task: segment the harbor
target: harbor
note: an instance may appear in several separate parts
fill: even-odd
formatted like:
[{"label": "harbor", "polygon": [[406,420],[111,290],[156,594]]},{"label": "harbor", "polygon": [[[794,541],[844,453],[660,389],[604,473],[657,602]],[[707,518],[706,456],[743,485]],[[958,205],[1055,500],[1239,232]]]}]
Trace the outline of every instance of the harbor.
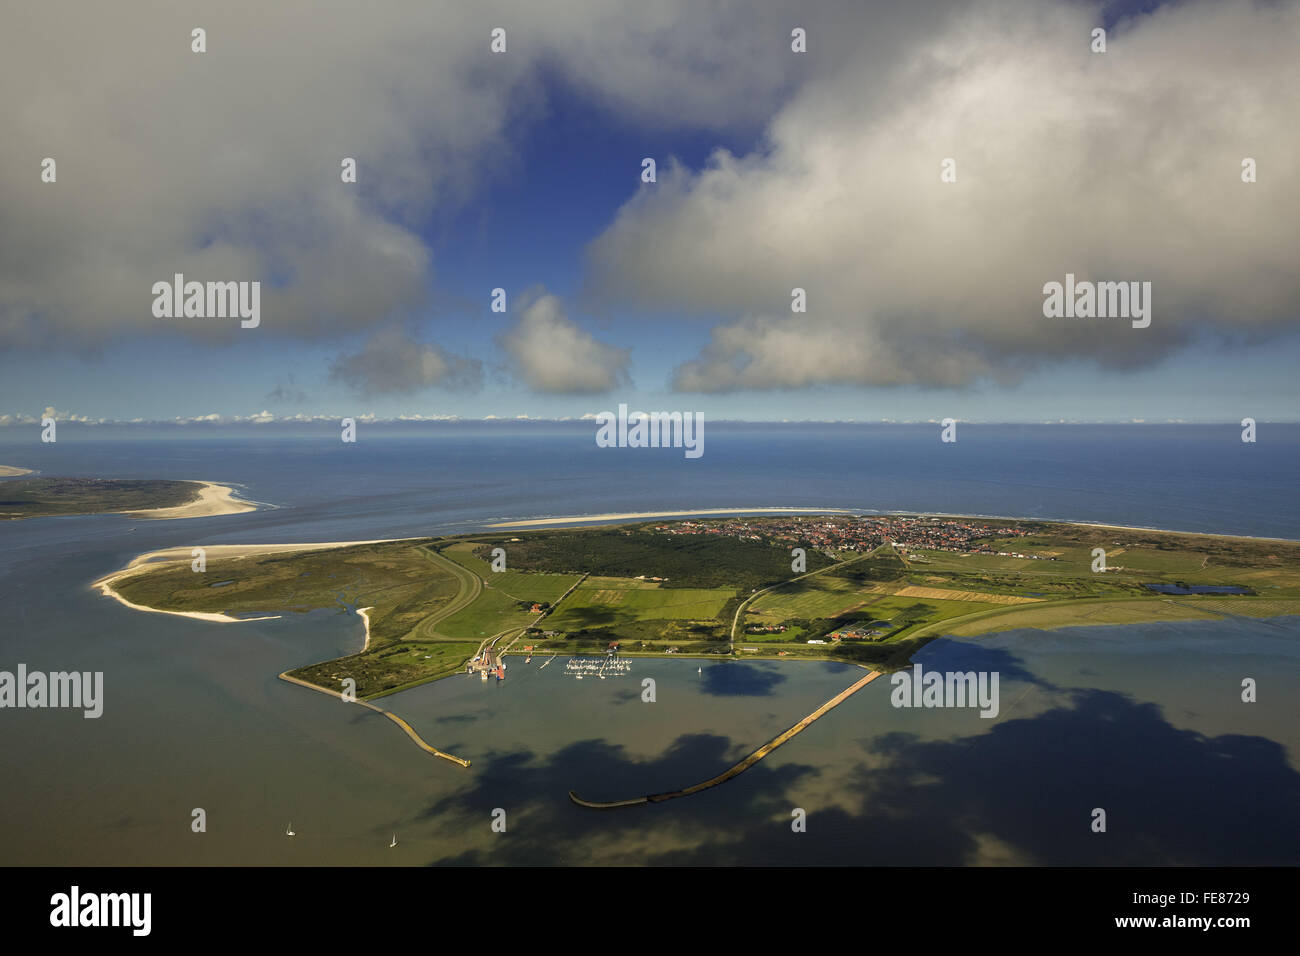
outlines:
[{"label": "harbor", "polygon": [[629,675],[632,669],[630,661],[611,656],[600,658],[572,658],[565,663],[564,674],[579,679],[591,678],[604,679]]}]

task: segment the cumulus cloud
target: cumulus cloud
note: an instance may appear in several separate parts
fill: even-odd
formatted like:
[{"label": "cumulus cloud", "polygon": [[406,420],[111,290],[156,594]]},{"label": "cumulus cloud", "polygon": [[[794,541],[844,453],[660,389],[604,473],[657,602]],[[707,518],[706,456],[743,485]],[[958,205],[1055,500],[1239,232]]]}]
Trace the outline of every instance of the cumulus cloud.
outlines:
[{"label": "cumulus cloud", "polygon": [[[929,30],[898,23],[891,39],[907,38],[905,55],[873,56],[882,32],[838,30],[835,49],[819,59],[798,92],[775,114],[762,147],[743,157],[720,151],[699,171],[670,167],[632,199],[590,248],[589,302],[725,316],[705,350],[676,369],[675,386],[692,391],[800,387],[818,383],[955,386],[986,379],[1011,382],[1030,368],[1082,357],[1118,369],[1145,366],[1201,334],[1254,339],[1297,327],[1300,146],[1300,5],[1188,2],[1120,23],[1110,31],[1107,53],[1089,51],[1090,30],[1102,21],[1098,5],[990,0],[925,11]],[[1117,319],[1046,319],[1042,287],[1068,273],[1086,281],[1151,281],[1154,319],[1146,330]],[[1241,182],[1242,158],[1258,160],[1259,182]],[[807,289],[808,312],[791,313],[791,289]],[[941,161],[956,159],[957,182],[940,182]]]},{"label": "cumulus cloud", "polygon": [[433,387],[460,390],[471,390],[481,387],[483,377],[482,363],[475,359],[452,355],[435,344],[416,342],[402,329],[394,327],[382,330],[371,337],[359,352],[339,356],[330,369],[330,377],[344,383],[365,395],[396,394],[410,393]]},{"label": "cumulus cloud", "polygon": [[[772,9],[751,14],[744,0],[609,5],[605,0],[571,0],[563,5],[409,0],[359,5],[231,0],[199,8],[157,0],[109,5],[52,0],[29,5],[0,32],[0,89],[25,91],[0,106],[0,344],[83,347],[144,334],[179,334],[212,340],[257,334],[318,338],[374,326],[425,302],[434,265],[421,232],[437,213],[456,210],[486,177],[512,168],[511,136],[545,115],[544,76],[583,90],[629,121],[679,125],[757,124],[789,85],[790,57],[753,58],[756,50],[781,47],[785,19]],[[151,286],[178,273],[197,281],[261,281],[261,323],[255,334],[223,319],[154,319]],[[489,31],[507,28],[507,54],[489,52]],[[357,160],[357,184],[339,181],[343,157]],[[191,29],[206,29],[207,53],[191,52]],[[57,162],[55,184],[40,179],[45,156]]]},{"label": "cumulus cloud", "polygon": [[518,321],[501,338],[501,344],[510,357],[514,371],[527,385],[540,392],[567,394],[598,393],[608,391],[628,380],[629,350],[602,343],[566,317],[559,299],[552,294],[543,294],[522,309]]},{"label": "cumulus cloud", "polygon": [[104,420],[100,419],[93,419],[88,416],[67,411],[61,411],[52,406],[47,405],[44,409],[41,416],[42,420],[49,419],[61,422],[91,423]]}]

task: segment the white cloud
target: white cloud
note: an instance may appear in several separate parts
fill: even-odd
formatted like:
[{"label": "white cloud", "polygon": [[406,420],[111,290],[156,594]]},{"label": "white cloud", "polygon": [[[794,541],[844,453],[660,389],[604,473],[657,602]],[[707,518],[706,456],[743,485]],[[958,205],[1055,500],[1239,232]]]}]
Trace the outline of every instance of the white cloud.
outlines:
[{"label": "white cloud", "polygon": [[[882,61],[870,55],[879,33],[840,31],[838,47],[773,119],[764,148],[740,158],[721,151],[699,172],[662,167],[658,185],[641,189],[589,251],[593,270],[590,301],[727,316],[703,351],[676,371],[676,387],[694,391],[800,387],[820,383],[955,386],[981,379],[1012,381],[1032,366],[1081,357],[1128,369],[1150,363],[1202,333],[1261,337],[1295,326],[1299,301],[1300,141],[1300,4],[1182,3],[1110,30],[1108,53],[1089,52],[1089,32],[1100,20],[1096,5],[996,1],[958,7],[922,37],[907,31],[906,54]],[[1153,283],[1153,324],[1139,331],[1122,320],[1046,320],[1042,286],[1069,273],[1092,280],[1145,280]],[[1259,183],[1242,184],[1240,162],[1247,155],[1259,160]],[[807,289],[808,313],[790,313],[793,287]],[[940,182],[940,161],[957,159],[957,183]]]},{"label": "white cloud", "polygon": [[540,392],[568,394],[597,393],[607,391],[628,381],[629,351],[600,342],[566,317],[559,299],[552,294],[542,294],[523,308],[516,323],[501,337],[501,344],[511,358],[514,371],[533,389]]},{"label": "white cloud", "polygon": [[476,389],[482,384],[482,366],[478,360],[452,355],[434,344],[416,342],[399,328],[389,328],[376,333],[359,352],[339,357],[331,368],[330,376],[366,395],[410,393],[432,387],[459,389]]},{"label": "white cloud", "polygon": [[[759,122],[788,82],[790,58],[753,56],[779,33],[782,17],[733,0],[702,6],[687,0],[648,4],[571,0],[563,5],[409,0],[351,6],[296,0],[228,0],[202,8],[161,2],[105,4],[48,0],[27,6],[0,31],[0,89],[24,91],[0,104],[0,344],[81,347],[142,334],[185,334],[208,340],[257,334],[317,338],[377,324],[424,301],[434,265],[420,232],[435,214],[454,211],[486,177],[515,170],[511,138],[545,115],[543,73],[581,89],[629,121],[693,125]],[[255,333],[223,319],[154,319],[151,286],[177,273],[198,281],[262,281],[261,324]],[[508,29],[508,53],[489,52],[489,30],[501,24]],[[191,52],[190,32],[198,22],[207,30],[207,53]],[[339,181],[343,157],[357,160],[358,183]],[[57,161],[57,183],[40,182],[42,158]]]}]

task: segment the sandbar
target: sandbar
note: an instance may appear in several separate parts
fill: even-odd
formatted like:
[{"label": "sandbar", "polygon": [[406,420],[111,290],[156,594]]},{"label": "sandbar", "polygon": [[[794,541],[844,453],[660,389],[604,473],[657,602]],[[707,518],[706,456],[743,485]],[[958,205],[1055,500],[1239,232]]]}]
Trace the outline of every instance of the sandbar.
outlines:
[{"label": "sandbar", "polygon": [[202,481],[195,481],[191,483],[201,485],[199,496],[196,500],[178,506],[121,512],[139,518],[153,520],[179,519],[243,513],[258,509],[254,503],[235,498],[233,487]]},{"label": "sandbar", "polygon": [[22,467],[0,465],[0,477],[11,477],[29,474],[33,473],[31,469],[21,468]]}]

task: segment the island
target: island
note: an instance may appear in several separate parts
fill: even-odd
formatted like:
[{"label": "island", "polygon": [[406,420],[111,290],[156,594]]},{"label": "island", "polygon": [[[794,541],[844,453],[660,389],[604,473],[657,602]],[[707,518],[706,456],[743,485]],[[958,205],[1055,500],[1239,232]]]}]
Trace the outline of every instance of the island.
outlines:
[{"label": "island", "polygon": [[103,594],[137,610],[181,615],[224,624],[332,607],[358,614],[365,627],[359,652],[282,672],[281,680],[375,711],[396,724],[426,753],[467,768],[471,760],[440,751],[376,699],[457,673],[505,682],[508,655],[525,655],[521,665],[544,668],[562,654],[573,677],[627,674],[630,657],[690,656],[716,659],[832,660],[858,665],[867,672],[799,721],[727,769],[691,786],[619,799],[593,800],[569,791],[572,803],[598,812],[640,806],[702,793],[744,772],[882,675],[906,667],[920,648],[940,635],[974,635],[1009,629],[1300,614],[1300,542],[1179,533],[1125,527],[935,515],[759,514],[734,515],[528,531],[497,530],[530,526],[511,522],[472,535],[350,542],[175,548],[140,555],[126,567],[93,583]]},{"label": "island", "polygon": [[151,553],[96,583],[102,592],[138,609],[187,614],[224,622],[333,607],[359,612],[365,621],[362,648],[353,654],[296,668],[286,676],[334,695],[354,682],[357,697],[368,701],[460,672],[505,679],[505,655],[679,656],[844,661],[886,672],[907,666],[917,649],[940,635],[970,636],[1008,629],[1300,614],[1300,542],[1052,522],[925,515],[826,514],[652,521],[596,526],[330,544],[209,547],[204,571],[196,573],[188,547]]},{"label": "island", "polygon": [[256,504],[235,498],[232,487],[203,481],[181,480],[80,478],[75,477],[39,477],[0,482],[0,519],[11,520],[40,517],[121,513],[145,520],[186,518],[239,513],[256,510]]}]

